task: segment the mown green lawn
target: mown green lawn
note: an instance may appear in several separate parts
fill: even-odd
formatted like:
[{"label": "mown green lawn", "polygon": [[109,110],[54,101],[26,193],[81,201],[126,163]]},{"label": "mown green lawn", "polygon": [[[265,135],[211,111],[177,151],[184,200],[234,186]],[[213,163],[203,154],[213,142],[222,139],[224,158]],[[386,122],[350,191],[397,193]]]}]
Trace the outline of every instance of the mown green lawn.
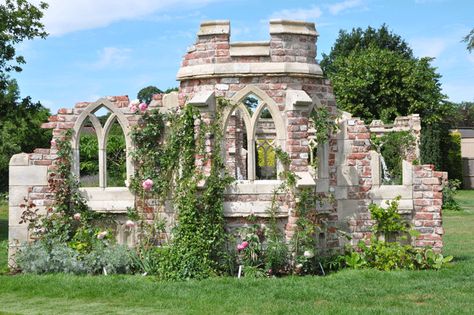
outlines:
[{"label": "mown green lawn", "polygon": [[[328,313],[353,314],[389,313],[396,314],[474,314],[474,213],[468,204],[474,206],[474,192],[460,192],[460,198],[467,210],[459,213],[444,213],[446,234],[445,239],[445,253],[457,257],[450,266],[440,271],[412,271],[382,272],[371,270],[346,270],[324,277],[290,277],[279,279],[248,279],[220,278],[203,281],[175,282],[157,282],[152,277],[130,276],[77,276],[59,275],[37,276],[30,275],[0,276],[0,314],[215,314],[305,314]],[[1,214],[0,219],[3,225],[5,216]]]}]

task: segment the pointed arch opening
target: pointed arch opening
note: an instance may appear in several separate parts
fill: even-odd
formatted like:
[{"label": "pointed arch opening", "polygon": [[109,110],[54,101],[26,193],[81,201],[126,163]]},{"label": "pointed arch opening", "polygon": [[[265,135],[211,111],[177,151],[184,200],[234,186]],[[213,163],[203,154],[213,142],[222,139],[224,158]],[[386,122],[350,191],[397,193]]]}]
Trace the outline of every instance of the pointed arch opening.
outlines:
[{"label": "pointed arch opening", "polygon": [[[234,106],[224,111],[224,116],[225,143],[223,147],[223,152],[228,172],[233,175],[239,180],[278,180],[278,174],[282,168],[277,161],[275,151],[278,146],[284,150],[286,139],[286,135],[284,122],[277,105],[266,93],[255,86],[247,86],[235,94],[231,101]],[[245,172],[241,171],[245,164]]]},{"label": "pointed arch opening", "polygon": [[130,127],[128,121],[122,112],[111,102],[106,99],[101,99],[94,103],[88,105],[79,116],[74,127],[74,135],[72,140],[72,144],[74,157],[73,170],[80,180],[81,187],[98,187],[102,188],[111,187],[125,187],[126,180],[133,175],[132,163],[127,153],[131,148],[131,140],[128,134]]}]

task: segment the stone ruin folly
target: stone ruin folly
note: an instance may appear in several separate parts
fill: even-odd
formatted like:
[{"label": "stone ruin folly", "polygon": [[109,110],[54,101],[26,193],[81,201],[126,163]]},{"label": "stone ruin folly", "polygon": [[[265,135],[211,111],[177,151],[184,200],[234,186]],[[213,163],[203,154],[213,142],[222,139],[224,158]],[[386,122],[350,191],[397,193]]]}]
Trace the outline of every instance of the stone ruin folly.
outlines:
[{"label": "stone ruin folly", "polygon": [[[337,230],[345,230],[352,238],[352,245],[371,236],[372,223],[368,207],[370,203],[382,204],[401,195],[399,210],[420,234],[410,241],[417,247],[429,246],[441,251],[443,233],[441,213],[442,199],[442,184],[448,174],[435,171],[432,165],[414,165],[409,161],[403,161],[403,176],[401,185],[384,185],[381,176],[381,155],[371,148],[371,131],[377,135],[392,131],[409,130],[419,139],[420,120],[418,115],[398,118],[394,125],[387,126],[377,121],[368,127],[362,120],[344,112],[338,114],[333,90],[316,61],[316,43],[318,35],[314,24],[300,21],[272,20],[270,24],[270,41],[230,43],[230,23],[226,21],[208,21],[201,24],[195,44],[188,48],[176,77],[180,84],[178,92],[155,95],[149,107],[165,111],[191,104],[200,110],[204,121],[212,121],[216,107],[216,97],[223,97],[238,106],[223,113],[225,133],[224,156],[228,172],[236,178],[236,182],[225,192],[224,213],[229,229],[244,225],[251,214],[263,223],[272,198],[272,192],[282,181],[277,177],[281,167],[274,157],[277,146],[289,154],[291,160],[290,169],[300,176],[296,188],[311,187],[320,195],[330,197],[315,210],[324,228],[318,236],[320,250],[342,248],[344,243]],[[129,110],[130,99],[126,96],[104,97],[92,103],[82,102],[69,109],[61,109],[42,127],[53,129],[53,138],[59,138],[67,129],[73,129],[73,171],[84,183],[89,179],[80,172],[80,135],[84,133],[96,134],[99,148],[96,159],[98,170],[93,180],[96,184],[81,189],[91,209],[113,215],[118,223],[116,233],[118,242],[133,245],[135,236],[124,228],[127,207],[133,207],[135,197],[124,184],[114,186],[108,173],[107,140],[115,129],[124,135],[127,153],[132,148],[129,132],[139,118]],[[43,211],[52,204],[53,197],[48,188],[48,173],[54,167],[57,153],[54,146],[49,149],[37,149],[31,154],[17,154],[10,160],[9,219],[10,256],[21,243],[29,240],[29,232],[26,224],[19,224],[24,198],[31,200]],[[317,143],[310,113],[325,108],[337,119],[338,129],[326,143]],[[278,199],[280,206],[277,215],[287,239],[291,238],[296,223],[295,202],[290,195],[281,195]],[[133,176],[133,165],[127,154],[125,165],[127,177]],[[411,161],[417,158],[419,152],[417,148],[408,156]],[[108,112],[106,121],[98,114],[104,110]],[[167,214],[172,223],[173,213],[169,210]]]}]

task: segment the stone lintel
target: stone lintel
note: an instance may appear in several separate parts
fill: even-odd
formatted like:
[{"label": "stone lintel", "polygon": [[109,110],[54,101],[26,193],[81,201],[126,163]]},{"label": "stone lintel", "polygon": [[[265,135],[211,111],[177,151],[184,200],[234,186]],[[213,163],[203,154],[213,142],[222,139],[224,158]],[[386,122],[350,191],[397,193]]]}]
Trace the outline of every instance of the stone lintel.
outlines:
[{"label": "stone lintel", "polygon": [[203,21],[200,26],[200,28],[197,34],[198,36],[219,35],[225,34],[230,35],[230,21],[228,20],[212,20],[210,21]]},{"label": "stone lintel", "polygon": [[270,20],[270,34],[288,34],[307,35],[316,37],[318,34],[315,27],[315,23],[301,21],[276,19],[278,20]]},{"label": "stone lintel", "polygon": [[301,90],[288,90],[286,93],[286,104],[285,108],[287,111],[298,110],[305,110],[309,108],[312,104],[313,102],[311,98],[305,91]]},{"label": "stone lintel", "polygon": [[194,95],[194,96],[188,103],[188,104],[196,107],[200,110],[203,111],[213,111],[215,108],[215,92],[213,91],[201,91]]},{"label": "stone lintel", "polygon": [[267,41],[262,41],[260,42],[236,42],[230,44],[230,56],[270,56],[270,43]]}]

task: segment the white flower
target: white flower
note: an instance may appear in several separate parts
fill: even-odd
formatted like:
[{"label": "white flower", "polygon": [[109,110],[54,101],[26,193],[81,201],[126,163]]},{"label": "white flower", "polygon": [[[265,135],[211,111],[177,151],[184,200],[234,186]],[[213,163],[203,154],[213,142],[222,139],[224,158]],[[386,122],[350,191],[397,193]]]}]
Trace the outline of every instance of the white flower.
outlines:
[{"label": "white flower", "polygon": [[97,239],[104,239],[105,237],[105,235],[106,237],[108,233],[107,231],[103,231],[99,233],[98,232]]},{"label": "white flower", "polygon": [[140,104],[140,100],[138,99],[133,100],[131,101],[129,106],[136,105],[134,106],[138,106]]},{"label": "white flower", "polygon": [[136,225],[134,221],[130,220],[127,220],[125,224],[125,226],[128,228],[132,228],[136,226],[134,225]]},{"label": "white flower", "polygon": [[74,220],[79,221],[81,220],[81,214],[79,213],[75,213],[73,216]]},{"label": "white flower", "polygon": [[308,250],[304,252],[304,257],[309,258],[310,258],[314,257],[314,253],[311,251]]},{"label": "white flower", "polygon": [[303,264],[299,263],[301,264],[297,264],[296,267],[296,269],[301,269],[303,266]]},{"label": "white flower", "polygon": [[165,125],[166,127],[170,127],[171,126],[171,122],[169,121],[167,121]]}]

